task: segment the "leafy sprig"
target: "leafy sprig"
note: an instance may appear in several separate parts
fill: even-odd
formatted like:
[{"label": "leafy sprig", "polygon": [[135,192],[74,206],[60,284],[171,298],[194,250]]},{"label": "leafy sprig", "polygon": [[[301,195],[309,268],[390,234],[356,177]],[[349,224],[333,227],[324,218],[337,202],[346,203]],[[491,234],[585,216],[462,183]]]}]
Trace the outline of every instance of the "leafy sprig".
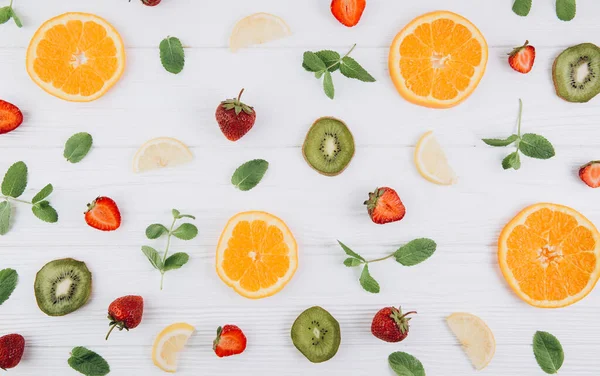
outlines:
[{"label": "leafy sprig", "polygon": [[14,10],[13,5],[13,0],[11,0],[9,5],[4,7],[0,8],[0,24],[3,24],[7,22],[12,18],[17,26],[20,28],[23,26],[21,21],[20,19]]},{"label": "leafy sprig", "polygon": [[[576,0],[556,0],[556,13],[558,18],[563,21],[570,21],[575,17],[576,13]],[[532,0],[515,0],[512,9],[514,13],[520,16],[524,17],[528,15],[531,9],[532,5]]]},{"label": "leafy sprig", "polygon": [[372,260],[367,260],[344,244],[338,240],[338,242],[348,257],[343,262],[346,267],[356,267],[364,265],[359,281],[364,290],[371,293],[380,293],[380,284],[371,276],[370,272],[369,265],[378,262],[394,257],[397,262],[405,266],[414,266],[426,260],[435,252],[437,246],[434,240],[424,238],[420,238],[411,241],[404,245],[388,256]]},{"label": "leafy sprig", "polygon": [[157,250],[149,246],[142,246],[142,251],[146,256],[154,268],[161,272],[161,278],[160,289],[163,289],[164,274],[168,271],[178,269],[185,265],[189,260],[189,255],[183,252],[179,252],[168,256],[172,236],[182,240],[190,240],[195,238],[198,234],[198,230],[196,226],[190,223],[183,223],[175,229],[175,225],[177,221],[184,218],[195,219],[194,215],[182,214],[176,209],[172,209],[173,220],[169,228],[161,224],[152,224],[147,227],[145,236],[149,239],[157,239],[165,235],[167,236],[167,241],[165,250],[161,258]]},{"label": "leafy sprig", "polygon": [[20,161],[13,164],[6,173],[2,182],[0,200],[0,235],[4,235],[9,231],[12,210],[11,203],[19,203],[31,205],[33,214],[42,221],[53,223],[58,222],[58,215],[56,211],[46,199],[53,191],[53,186],[50,184],[47,185],[33,197],[31,201],[22,200],[18,198],[24,193],[27,186],[28,172],[28,168],[24,162]]},{"label": "leafy sprig", "polygon": [[533,340],[533,350],[535,358],[538,364],[543,371],[548,374],[556,374],[561,367],[564,361],[564,354],[562,346],[557,338],[548,332],[540,331],[535,333]]},{"label": "leafy sprig", "polygon": [[329,50],[325,50],[314,52],[306,51],[303,56],[303,61],[302,65],[304,69],[315,74],[316,79],[323,79],[323,88],[326,95],[332,100],[335,95],[335,90],[332,77],[332,73],[338,70],[346,77],[356,79],[365,82],[375,82],[376,80],[355,60],[349,56],[357,45],[355,43],[352,47],[342,58],[338,52]]},{"label": "leafy sprig", "polygon": [[519,99],[518,129],[517,134],[513,134],[505,139],[482,139],[483,142],[490,146],[499,147],[505,147],[515,143],[517,150],[505,157],[502,162],[502,166],[505,170],[512,168],[516,170],[520,169],[521,165],[521,161],[519,152],[529,157],[539,159],[548,159],[555,156],[555,151],[553,146],[547,139],[540,135],[529,133],[521,135],[521,123],[523,104],[521,99]]}]

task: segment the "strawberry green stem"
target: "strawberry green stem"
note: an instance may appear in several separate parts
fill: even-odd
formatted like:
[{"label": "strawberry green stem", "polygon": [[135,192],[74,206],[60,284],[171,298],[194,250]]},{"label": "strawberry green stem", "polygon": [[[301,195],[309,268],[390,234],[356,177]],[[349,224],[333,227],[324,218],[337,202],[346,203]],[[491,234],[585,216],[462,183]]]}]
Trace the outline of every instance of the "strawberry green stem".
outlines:
[{"label": "strawberry green stem", "polygon": [[413,314],[417,314],[417,312],[415,311],[411,311],[409,312],[408,312],[404,314],[400,317],[401,319],[406,317],[408,315]]},{"label": "strawberry green stem", "polygon": [[105,340],[109,340],[108,339],[112,331],[114,330],[118,323],[116,321],[111,327],[107,334],[105,338]]},{"label": "strawberry green stem", "polygon": [[238,93],[237,102],[239,103],[241,101],[241,97],[245,89],[246,88],[242,88],[239,94]]},{"label": "strawberry green stem", "polygon": [[9,6],[11,8],[12,8],[13,2],[13,0],[11,0]]},{"label": "strawberry green stem", "polygon": [[[171,240],[173,229],[176,222],[177,218],[174,218],[170,228],[169,231],[169,235],[168,233],[166,248],[164,253],[162,262],[163,266],[162,270],[161,271],[161,279],[160,288],[162,291],[163,287],[164,277],[165,272],[164,268],[164,264],[167,258]],[[243,93],[243,88],[242,91]],[[241,96],[241,91],[240,94]]]}]

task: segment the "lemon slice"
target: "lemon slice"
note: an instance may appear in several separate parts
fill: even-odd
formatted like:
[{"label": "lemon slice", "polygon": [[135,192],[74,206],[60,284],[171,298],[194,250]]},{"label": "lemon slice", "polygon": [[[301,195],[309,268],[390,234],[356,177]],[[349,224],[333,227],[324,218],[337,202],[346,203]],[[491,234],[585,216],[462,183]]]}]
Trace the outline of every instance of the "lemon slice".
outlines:
[{"label": "lemon slice", "polygon": [[134,157],[133,164],[133,168],[134,172],[141,172],[184,164],[189,162],[193,159],[193,155],[186,145],[177,139],[165,137],[160,137],[148,141],[139,148]]},{"label": "lemon slice", "polygon": [[237,22],[230,36],[229,43],[230,49],[234,52],[240,49],[253,45],[260,44],[286,37],[291,35],[291,30],[287,23],[280,17],[266,13],[257,13],[246,17]]},{"label": "lemon slice", "polygon": [[178,353],[183,350],[188,340],[195,330],[195,328],[189,324],[185,323],[175,323],[164,328],[155,339],[152,350],[152,358],[155,365],[164,371],[172,373],[175,373],[177,369]]},{"label": "lemon slice", "polygon": [[447,318],[447,322],[450,328],[461,344],[465,352],[471,361],[474,367],[478,370],[484,369],[490,362],[494,356],[496,347],[494,336],[492,332],[485,322],[478,317],[468,313],[454,313]]},{"label": "lemon slice", "polygon": [[432,130],[424,134],[417,143],[415,151],[415,164],[420,174],[426,179],[431,182],[442,185],[450,185],[456,183],[457,179],[456,175],[448,163],[446,156],[440,145],[434,136]]}]

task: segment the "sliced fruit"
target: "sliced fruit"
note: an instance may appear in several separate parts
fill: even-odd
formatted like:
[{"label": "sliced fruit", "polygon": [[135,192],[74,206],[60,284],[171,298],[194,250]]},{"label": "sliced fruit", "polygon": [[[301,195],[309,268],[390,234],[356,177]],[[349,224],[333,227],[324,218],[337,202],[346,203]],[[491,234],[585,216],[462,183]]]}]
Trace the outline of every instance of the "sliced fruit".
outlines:
[{"label": "sliced fruit", "polygon": [[71,12],[60,15],[45,22],[35,33],[28,47],[26,61],[27,70],[33,81],[45,91],[59,98],[70,101],[83,102],[92,101],[101,97],[120,79],[126,64],[125,50],[121,37],[114,27],[105,20],[95,15],[86,13]]},{"label": "sliced fruit", "polygon": [[414,155],[416,168],[421,175],[430,182],[441,185],[450,185],[456,183],[457,179],[456,175],[448,163],[446,156],[440,145],[434,135],[432,131],[428,131],[420,138],[416,146]]},{"label": "sliced fruit", "polygon": [[524,45],[514,48],[512,52],[509,54],[508,61],[511,68],[516,71],[520,73],[527,74],[532,70],[535,60],[536,54],[534,46],[529,45],[527,40]]},{"label": "sliced fruit", "polygon": [[367,207],[369,215],[374,223],[379,224],[384,224],[399,221],[403,219],[406,213],[406,208],[395,190],[388,187],[380,187],[369,193],[369,198],[364,203]]},{"label": "sliced fruit", "polygon": [[121,224],[121,216],[120,211],[115,201],[108,197],[97,197],[93,202],[87,204],[87,209],[84,215],[85,222],[91,227],[103,231],[113,231],[119,228]]},{"label": "sliced fruit", "polygon": [[172,167],[188,163],[193,160],[193,155],[186,145],[177,139],[165,137],[160,137],[148,141],[141,146],[136,153],[133,160],[133,172],[143,172],[168,167]]},{"label": "sliced fruit", "polygon": [[390,47],[389,60],[389,69],[391,77],[398,91],[406,100],[419,105],[436,108],[449,108],[457,105],[470,96],[478,85],[485,71],[488,58],[488,48],[485,39],[477,27],[464,17],[448,11],[438,11],[425,14],[413,20],[397,34]]},{"label": "sliced fruit", "polygon": [[496,347],[495,339],[492,332],[485,322],[478,317],[469,313],[454,313],[447,318],[447,324],[462,346],[464,351],[471,361],[476,370],[483,370],[491,361],[494,356]]},{"label": "sliced fruit", "polygon": [[239,213],[230,219],[222,233],[217,247],[216,258],[216,267],[217,273],[222,280],[242,296],[253,299],[257,299],[271,296],[283,289],[293,276],[297,268],[298,262],[298,252],[296,240],[286,224],[280,219],[269,213],[257,211]]},{"label": "sliced fruit", "polygon": [[217,335],[213,343],[213,350],[218,357],[226,357],[243,353],[245,351],[247,343],[247,338],[241,329],[235,325],[226,325],[222,327],[218,327],[217,331]]},{"label": "sliced fruit", "polygon": [[587,185],[592,188],[596,188],[600,187],[600,161],[591,161],[579,169],[579,176],[582,181]]},{"label": "sliced fruit", "polygon": [[152,358],[155,365],[166,372],[175,373],[177,369],[179,352],[181,352],[184,348],[195,329],[192,325],[185,323],[176,323],[168,326],[161,331],[154,340],[152,351]]},{"label": "sliced fruit", "polygon": [[342,24],[348,27],[352,27],[358,24],[365,9],[366,5],[366,0],[332,0],[330,8],[332,13],[337,20]]},{"label": "sliced fruit", "polygon": [[593,290],[600,276],[600,234],[594,225],[580,213],[569,207],[548,203],[539,203],[526,208],[507,224],[501,233],[498,244],[498,255],[500,268],[509,285],[520,298],[533,306],[545,308],[557,308],[570,305],[582,299]]},{"label": "sliced fruit", "polygon": [[303,311],[297,318],[293,324],[291,330],[291,336],[294,346],[310,361],[314,363],[320,363],[328,360],[335,356],[339,348],[341,341],[341,331],[338,321],[326,310],[318,306],[314,306]]},{"label": "sliced fruit", "polygon": [[10,103],[0,99],[0,134],[8,133],[12,131],[21,125],[23,121],[23,115],[18,107]]},{"label": "sliced fruit", "polygon": [[242,48],[248,47],[252,45],[261,44],[286,37],[291,35],[291,29],[283,19],[274,15],[266,13],[256,13],[242,19],[236,23],[229,39],[229,43],[230,49],[234,52]]},{"label": "sliced fruit", "polygon": [[307,163],[318,172],[327,176],[335,176],[343,172],[349,164],[354,155],[355,149],[355,145],[353,136],[349,129],[343,121],[332,117],[323,117],[316,120],[307,133],[302,149],[303,155]]},{"label": "sliced fruit", "polygon": [[553,66],[553,81],[557,95],[568,102],[587,102],[600,93],[600,48],[594,44],[590,43],[583,43],[578,45],[570,47],[563,51],[555,60]]}]

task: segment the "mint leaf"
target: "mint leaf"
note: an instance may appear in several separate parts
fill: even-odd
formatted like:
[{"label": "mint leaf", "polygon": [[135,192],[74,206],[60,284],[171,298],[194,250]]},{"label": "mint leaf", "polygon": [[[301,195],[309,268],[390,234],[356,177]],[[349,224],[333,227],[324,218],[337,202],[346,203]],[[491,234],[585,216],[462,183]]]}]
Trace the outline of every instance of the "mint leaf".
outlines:
[{"label": "mint leaf", "polygon": [[72,163],[78,163],[87,155],[91,148],[93,143],[93,138],[89,133],[83,132],[72,135],[66,142],[63,155],[66,160]]},{"label": "mint leaf", "polygon": [[0,305],[2,305],[10,296],[15,289],[18,282],[18,276],[17,272],[13,269],[8,268],[6,269],[0,270]]},{"label": "mint leaf", "polygon": [[307,70],[311,72],[317,72],[326,70],[326,66],[324,62],[320,59],[318,55],[310,51],[306,51],[303,55],[303,67]]},{"label": "mint leaf", "polygon": [[532,4],[532,0],[515,0],[515,1],[512,8],[513,12],[518,15],[523,17],[528,15],[531,9]]},{"label": "mint leaf", "polygon": [[421,362],[415,357],[407,353],[403,352],[395,352],[390,354],[388,358],[388,362],[393,371],[399,376],[426,376],[424,368]]},{"label": "mint leaf", "polygon": [[58,221],[58,215],[56,211],[50,204],[48,201],[44,200],[33,205],[32,207],[32,211],[35,216],[41,220],[50,223],[54,223]]},{"label": "mint leaf", "polygon": [[17,27],[21,28],[23,25],[20,19],[14,10],[14,9],[11,8],[11,17],[12,17],[14,21],[17,26]]},{"label": "mint leaf", "polygon": [[489,146],[500,147],[504,147],[509,145],[513,143],[519,138],[518,135],[514,134],[505,139],[491,139],[487,138],[481,140]]},{"label": "mint leaf", "polygon": [[181,212],[176,209],[172,209],[172,214],[175,219],[178,219],[180,214],[180,213]]},{"label": "mint leaf", "polygon": [[366,262],[366,260],[361,256],[353,251],[348,247],[344,244],[338,240],[338,242],[339,244],[347,255],[360,260],[364,262]]},{"label": "mint leaf", "polygon": [[52,184],[48,184],[37,193],[32,199],[32,203],[34,204],[39,202],[43,200],[49,196],[53,191],[53,187]]},{"label": "mint leaf", "polygon": [[396,261],[405,266],[414,266],[428,259],[436,250],[437,245],[433,240],[425,238],[420,238],[411,241],[398,249],[394,254]]},{"label": "mint leaf", "polygon": [[105,376],[110,372],[110,368],[107,362],[98,354],[83,347],[74,347],[71,352],[71,356],[68,360],[68,364],[75,370],[87,376]]},{"label": "mint leaf", "polygon": [[507,169],[514,168],[512,169],[518,170],[521,166],[520,157],[518,153],[519,152],[513,152],[504,158],[502,162],[502,166],[505,170]]},{"label": "mint leaf", "polygon": [[172,214],[175,219],[187,218],[196,219],[195,216],[187,214],[181,214],[179,210],[175,209],[172,209]]},{"label": "mint leaf", "polygon": [[185,253],[181,252],[172,255],[168,257],[165,261],[163,269],[165,271],[167,271],[181,268],[184,265],[189,261],[189,255]]},{"label": "mint leaf", "polygon": [[27,177],[28,171],[27,167],[25,163],[21,161],[15,163],[9,168],[4,177],[1,188],[2,194],[10,197],[17,198],[23,194],[27,185]]},{"label": "mint leaf", "polygon": [[142,246],[142,250],[150,262],[156,269],[161,270],[163,269],[163,265],[162,260],[160,256],[157,251],[153,248],[148,246]]},{"label": "mint leaf", "polygon": [[555,151],[551,143],[547,139],[542,136],[536,134],[532,134],[528,133],[523,135],[519,144],[519,150],[525,155],[533,158],[542,159],[547,159],[551,158],[555,155]]},{"label": "mint leaf", "polygon": [[7,6],[0,8],[0,24],[3,24],[10,20],[12,16],[12,9],[10,6]]},{"label": "mint leaf", "polygon": [[330,72],[333,72],[339,69],[340,65],[340,54],[334,51],[330,50],[323,50],[315,52],[315,54],[321,60],[322,60]]},{"label": "mint leaf", "polygon": [[563,21],[570,21],[575,17],[576,13],[576,0],[556,0],[556,13],[558,18]]},{"label": "mint leaf", "polygon": [[7,201],[2,201],[4,202],[0,202],[0,235],[4,235],[8,232],[10,224],[11,210],[11,206],[9,202]]},{"label": "mint leaf", "polygon": [[329,71],[325,71],[324,75],[323,86],[325,93],[330,99],[334,99],[335,92],[331,74]]},{"label": "mint leaf", "polygon": [[364,82],[375,82],[376,80],[355,60],[349,56],[345,56],[342,60],[342,63],[340,67],[340,72],[345,76],[349,78],[357,79]]},{"label": "mint leaf", "polygon": [[364,267],[360,277],[359,281],[364,290],[371,293],[379,293],[380,291],[380,287],[377,281],[370,275],[368,265],[367,263]]},{"label": "mint leaf", "polygon": [[198,230],[196,226],[192,224],[188,223],[184,223],[175,230],[172,233],[172,235],[182,240],[190,240],[196,237],[198,233]]},{"label": "mint leaf", "polygon": [[261,181],[269,166],[269,164],[266,160],[260,159],[256,159],[246,162],[237,168],[231,178],[231,182],[234,186],[243,191],[247,191],[253,188]]},{"label": "mint leaf", "polygon": [[164,225],[160,224],[152,224],[147,227],[147,228],[145,232],[147,238],[150,239],[156,239],[163,235],[168,233],[169,231]]},{"label": "mint leaf", "polygon": [[360,260],[352,257],[349,258],[346,258],[344,261],[344,265],[348,267],[355,267],[360,265],[364,262]]},{"label": "mint leaf", "polygon": [[541,331],[537,331],[534,336],[533,341],[533,349],[536,360],[541,369],[548,374],[556,374],[561,367],[564,361],[564,354],[563,349],[558,339],[550,333]]},{"label": "mint leaf", "polygon": [[176,74],[180,73],[184,69],[185,56],[183,46],[178,38],[170,36],[161,41],[159,46],[161,63],[166,70],[171,73]]}]

